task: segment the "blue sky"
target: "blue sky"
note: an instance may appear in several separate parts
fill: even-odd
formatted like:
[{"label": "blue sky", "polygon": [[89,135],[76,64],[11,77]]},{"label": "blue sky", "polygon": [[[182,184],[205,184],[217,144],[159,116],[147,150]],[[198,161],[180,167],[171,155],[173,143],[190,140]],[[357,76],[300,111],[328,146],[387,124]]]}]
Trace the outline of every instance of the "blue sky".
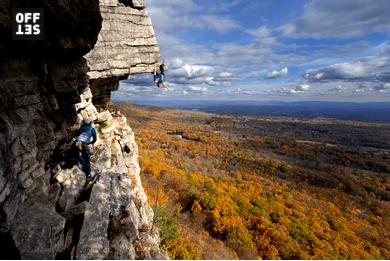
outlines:
[{"label": "blue sky", "polygon": [[153,23],[162,58],[168,65],[167,80],[171,87],[168,91],[154,87],[151,75],[138,75],[121,84],[120,90],[114,95],[133,99],[175,99],[280,100],[284,101],[303,100],[354,101],[390,101],[390,1],[386,0],[267,0],[216,0],[212,1],[198,0],[146,0],[147,8]]}]

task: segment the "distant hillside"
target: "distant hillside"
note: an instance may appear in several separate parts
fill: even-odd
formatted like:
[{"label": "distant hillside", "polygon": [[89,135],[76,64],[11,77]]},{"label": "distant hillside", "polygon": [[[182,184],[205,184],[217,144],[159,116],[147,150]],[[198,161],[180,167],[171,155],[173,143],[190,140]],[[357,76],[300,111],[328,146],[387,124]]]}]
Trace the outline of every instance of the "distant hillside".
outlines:
[{"label": "distant hillside", "polygon": [[[389,125],[347,121],[321,120],[305,121],[287,118],[274,118],[221,116],[205,113],[155,107],[115,104],[114,109],[120,109],[127,117],[136,134],[139,151],[143,183],[151,205],[155,210],[155,225],[159,227],[163,245],[173,259],[336,259],[390,259],[390,153],[379,144],[390,141]],[[371,147],[364,147],[368,140]]]},{"label": "distant hillside", "polygon": [[260,115],[271,116],[282,116],[304,118],[314,118],[321,117],[374,122],[390,122],[390,102],[372,102],[368,103],[338,102],[320,102],[316,101],[290,102],[266,102],[244,101],[180,101],[158,100],[146,100],[135,102],[137,104],[143,104],[161,106],[173,107],[190,110],[197,110],[214,113],[222,114],[256,116]]}]

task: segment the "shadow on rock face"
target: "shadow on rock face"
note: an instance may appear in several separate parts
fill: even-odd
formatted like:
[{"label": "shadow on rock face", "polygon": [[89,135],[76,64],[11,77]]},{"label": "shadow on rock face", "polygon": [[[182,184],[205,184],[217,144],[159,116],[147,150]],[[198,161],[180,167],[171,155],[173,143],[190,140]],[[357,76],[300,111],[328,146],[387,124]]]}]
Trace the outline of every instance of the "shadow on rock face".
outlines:
[{"label": "shadow on rock face", "polygon": [[[81,56],[87,53],[94,47],[102,24],[102,19],[99,7],[99,0],[82,1],[74,0],[66,0],[62,1],[52,0],[2,0],[0,3],[0,41],[6,45],[0,45],[0,51],[5,46],[8,50],[11,48],[18,52],[28,53],[32,51],[42,53],[50,53],[51,55],[68,57],[69,55],[74,57]],[[40,8],[44,9],[44,16],[45,24],[44,28],[45,36],[45,40],[41,41],[11,41],[11,14],[13,8]]]},{"label": "shadow on rock face", "polygon": [[55,168],[57,164],[63,169],[70,169],[77,165],[79,160],[79,151],[76,145],[72,141],[72,144],[66,144],[64,145],[62,144],[56,148],[53,152],[52,156],[49,161],[45,164],[45,168],[48,169],[55,169]]},{"label": "shadow on rock face", "polygon": [[2,249],[7,251],[0,251],[0,259],[3,260],[10,260],[21,259],[20,253],[19,252],[15,245],[15,243],[9,231],[9,227],[6,223],[6,215],[4,212],[2,207],[0,207],[0,245]]}]

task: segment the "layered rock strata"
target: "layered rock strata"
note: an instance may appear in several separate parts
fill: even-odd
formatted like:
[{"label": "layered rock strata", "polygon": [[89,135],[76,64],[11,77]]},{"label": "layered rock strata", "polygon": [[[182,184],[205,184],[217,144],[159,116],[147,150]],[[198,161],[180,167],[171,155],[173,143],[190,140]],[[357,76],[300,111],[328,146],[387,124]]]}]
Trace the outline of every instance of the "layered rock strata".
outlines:
[{"label": "layered rock strata", "polygon": [[96,102],[101,103],[106,103],[110,101],[110,95],[111,91],[117,90],[119,81],[130,74],[152,72],[153,66],[159,58],[159,52],[150,17],[149,17],[143,0],[100,0],[100,8],[103,19],[102,28],[100,32],[94,49],[85,56],[89,67],[90,85]]},{"label": "layered rock strata", "polygon": [[[75,0],[54,1],[1,0],[0,5],[0,202],[0,256],[4,258],[43,259],[66,258],[165,258],[158,246],[158,236],[152,228],[153,213],[148,205],[140,182],[137,150],[133,134],[124,117],[117,113],[113,114],[102,107],[109,101],[109,92],[115,88],[116,78],[125,74],[119,60],[131,61],[128,65],[147,72],[147,65],[156,62],[158,57],[155,46],[149,46],[151,55],[140,55],[146,51],[141,47],[130,46],[128,56],[110,55],[105,57],[108,67],[99,67],[97,54],[89,53],[96,43],[101,50],[108,50],[122,46],[121,52],[126,52],[125,44],[116,39],[102,39],[103,31],[99,36],[100,29],[105,27],[105,19],[109,18],[109,25],[121,17],[119,10],[133,16],[125,18],[133,40],[144,35],[132,21],[138,21],[139,13],[146,15],[142,1],[116,2],[116,6],[108,7],[115,2],[93,0],[79,2]],[[83,117],[97,118],[99,132],[99,141],[96,145],[92,172],[99,178],[87,183],[84,173],[76,166],[63,170],[53,159],[75,135]],[[44,41],[23,41],[15,42],[11,40],[11,15],[13,7],[24,7],[27,3],[29,7],[45,7],[46,37]],[[94,105],[93,92],[97,92],[98,110]],[[106,32],[106,37],[112,36]]]}]

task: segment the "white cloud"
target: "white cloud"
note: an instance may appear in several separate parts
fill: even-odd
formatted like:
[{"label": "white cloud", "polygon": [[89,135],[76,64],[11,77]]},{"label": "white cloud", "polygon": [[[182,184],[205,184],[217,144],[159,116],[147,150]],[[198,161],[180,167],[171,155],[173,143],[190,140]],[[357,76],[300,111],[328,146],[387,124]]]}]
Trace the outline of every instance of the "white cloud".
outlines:
[{"label": "white cloud", "polygon": [[339,86],[328,89],[328,92],[331,93],[341,93],[346,91],[347,89],[341,85],[337,85]]},{"label": "white cloud", "polygon": [[197,21],[195,21],[194,25],[199,27],[202,28],[208,28],[217,32],[221,34],[226,33],[232,30],[240,28],[240,26],[238,22],[228,17],[211,15],[206,15],[204,16],[200,16]]},{"label": "white cloud", "polygon": [[[253,29],[243,29],[239,22],[226,15],[218,15],[223,8],[232,6],[232,2],[221,1],[201,6],[194,1],[186,0],[182,3],[178,0],[170,1],[153,1],[147,0],[148,8],[155,30],[162,58],[171,62],[170,69],[167,74],[167,80],[182,83],[199,84],[203,82],[208,85],[231,85],[232,81],[246,80],[259,81],[264,78],[264,74],[255,79],[251,76],[253,71],[268,71],[272,68],[276,68],[291,62],[296,63],[307,58],[289,53],[278,54],[274,49],[275,45],[281,47],[273,33],[272,29],[264,25]],[[190,33],[194,30],[210,30],[219,34],[240,28],[242,32],[252,36],[248,43],[226,42],[217,41],[210,44],[195,41],[189,42],[180,36],[182,32]],[[198,77],[190,81],[185,69],[175,72],[176,67],[182,67],[176,63],[175,58],[180,58],[189,64],[194,65],[206,64],[214,69],[214,74],[210,74],[202,79]],[[227,77],[223,80],[217,74],[224,71],[234,73],[234,77]],[[209,12],[215,7],[214,13]],[[240,2],[239,0],[233,6]]]},{"label": "white cloud", "polygon": [[384,84],[379,84],[374,87],[374,91],[375,90],[382,93],[390,92],[390,83],[382,83]]},{"label": "white cloud", "polygon": [[[370,87],[371,92],[387,92],[382,83],[389,82],[389,52],[354,60],[346,57],[356,57],[358,53],[373,54],[371,38],[360,38],[360,40],[344,42],[301,41],[297,42],[283,38],[279,30],[269,26],[267,18],[259,19],[258,24],[252,28],[245,28],[233,17],[241,17],[233,13],[231,7],[239,3],[248,4],[246,0],[227,1],[221,0],[202,4],[194,0],[181,0],[159,1],[146,0],[155,30],[162,57],[168,63],[167,82],[178,89],[169,91],[178,95],[189,95],[195,93],[206,93],[201,88],[207,88],[207,96],[211,96],[218,91],[222,94],[231,94],[236,86],[258,85],[266,82],[269,86],[263,90],[263,94],[270,94],[265,90],[274,88],[273,94],[289,95],[301,98],[304,93],[329,95],[340,92],[346,95],[357,89],[356,84],[366,81],[376,82]],[[311,0],[305,7],[303,15],[293,22],[282,27],[283,36],[296,37],[347,37],[388,30],[374,19],[387,23],[383,13],[388,11],[382,6],[382,13],[378,13],[379,7],[367,7],[367,1],[359,0],[354,1],[350,0]],[[300,81],[280,84],[282,80],[266,81],[267,78],[272,79],[288,76],[292,79],[298,71],[306,70],[302,75],[312,87],[297,86]],[[147,86],[155,86],[151,79],[146,77]],[[348,86],[347,90],[335,87],[339,82],[343,86]],[[233,38],[236,34],[240,30],[240,39]],[[142,86],[142,79],[134,84]],[[252,91],[247,90],[241,94],[248,94]],[[378,0],[379,5],[383,4],[384,0]],[[137,89],[133,91],[141,93],[142,89]],[[356,1],[356,9],[347,6],[353,6]],[[194,91],[186,87],[195,87]],[[322,16],[328,17],[322,20]]]},{"label": "white cloud", "polygon": [[186,89],[187,92],[198,93],[205,93],[209,90],[208,89],[204,87],[191,86]]},{"label": "white cloud", "polygon": [[309,90],[311,86],[307,84],[302,84],[298,86],[297,86],[294,91],[297,92],[304,92]]},{"label": "white cloud", "polygon": [[255,29],[248,29],[246,32],[255,37],[257,42],[259,42],[265,45],[274,45],[278,44],[278,43],[277,39],[273,36],[269,28],[268,27],[263,25]]},{"label": "white cloud", "polygon": [[[212,66],[186,63],[181,58],[175,58],[175,59],[167,61],[166,80],[168,84],[185,85],[198,85],[221,86],[226,86],[231,85],[231,81],[235,80],[235,77],[233,73],[223,68]],[[127,84],[136,87],[146,87],[155,86],[152,74],[137,74],[129,76],[129,79],[123,82]],[[135,88],[129,91],[132,92],[138,92],[147,91],[149,89]]]},{"label": "white cloud", "polygon": [[[113,92],[113,99],[116,100],[122,100],[127,98],[141,96],[141,97],[146,96],[157,96],[161,95],[162,90],[161,88],[157,88],[153,82],[149,83],[145,83],[145,81],[142,86],[140,81],[136,82],[129,81],[121,81],[120,83],[119,90],[115,92]],[[141,84],[139,85],[136,84]]]},{"label": "white cloud", "polygon": [[348,38],[378,32],[389,32],[390,26],[390,9],[388,0],[378,0],[374,1],[364,0],[313,0],[305,6],[303,15],[293,22],[283,25],[280,29],[285,36],[297,38],[300,37],[325,38],[329,37],[342,38]]},{"label": "white cloud", "polygon": [[365,82],[363,83],[359,83],[358,87],[352,92],[356,94],[373,93],[390,93],[390,83],[379,83],[369,82]]},{"label": "white cloud", "polygon": [[184,63],[182,59],[178,58],[175,58],[169,62],[169,69],[177,69],[182,67],[183,65],[184,67]]},{"label": "white cloud", "polygon": [[293,94],[292,89],[284,87],[279,87],[281,88],[273,88],[270,92],[274,94],[281,95],[289,95]]},{"label": "white cloud", "polygon": [[366,82],[370,81],[377,82],[390,82],[390,46],[386,46],[375,55],[362,58],[347,62],[333,64],[326,67],[307,70],[303,75],[304,78],[312,82],[322,82],[339,80],[346,81]]},{"label": "white cloud", "polygon": [[271,94],[272,93],[280,95],[289,95],[302,94],[310,90],[311,86],[307,84],[301,84],[292,89],[287,87],[274,88],[271,90]]},{"label": "white cloud", "polygon": [[267,78],[269,79],[273,79],[283,77],[288,75],[288,68],[286,67],[280,70],[279,71],[275,70],[270,73]]},{"label": "white cloud", "polygon": [[175,0],[171,1],[156,1],[148,3],[148,12],[152,19],[154,25],[158,30],[156,31],[163,31],[171,33],[187,29],[209,29],[221,34],[235,29],[240,28],[240,24],[236,20],[224,15],[215,15],[207,14],[205,10],[202,7],[191,0],[185,0],[181,1]]},{"label": "white cloud", "polygon": [[175,35],[167,32],[162,31],[158,31],[157,34],[158,46],[159,44],[161,54],[163,59],[166,59],[172,61],[176,58],[184,59],[190,63],[201,63],[207,61],[211,61],[216,57],[213,53],[209,51],[207,47],[200,44],[188,43],[179,38]]},{"label": "white cloud", "polygon": [[315,79],[320,80],[324,75],[324,73],[322,72],[318,72],[320,73],[316,73],[314,76]]},{"label": "white cloud", "polygon": [[213,76],[213,81],[228,83],[236,79],[233,73],[228,71],[223,71]]},{"label": "white cloud", "polygon": [[206,84],[211,86],[224,85],[230,85],[231,81],[234,80],[234,74],[228,71],[217,71],[222,69],[216,67],[205,65],[200,65],[187,63],[183,62],[180,58],[176,58],[168,65],[171,69],[167,71],[167,81],[172,82],[177,84],[190,85],[196,84],[199,85]]},{"label": "white cloud", "polygon": [[184,62],[182,66],[169,71],[169,77],[173,78],[173,79],[177,78],[182,77],[188,80],[191,80],[201,78],[208,76],[212,73],[214,72],[214,68],[210,66],[202,65],[184,64]]},{"label": "white cloud", "polygon": [[357,88],[352,92],[355,94],[363,94],[368,92],[372,92],[374,90],[370,83],[362,83],[360,84],[359,84],[358,88]]},{"label": "white cloud", "polygon": [[[144,87],[151,86],[155,86],[155,84],[153,80],[153,75],[150,73],[146,73],[148,74],[138,74],[130,75],[128,79],[123,81],[123,83],[127,84],[131,84],[133,86]],[[140,89],[136,89],[135,91],[141,90],[143,88],[138,88]]]}]

